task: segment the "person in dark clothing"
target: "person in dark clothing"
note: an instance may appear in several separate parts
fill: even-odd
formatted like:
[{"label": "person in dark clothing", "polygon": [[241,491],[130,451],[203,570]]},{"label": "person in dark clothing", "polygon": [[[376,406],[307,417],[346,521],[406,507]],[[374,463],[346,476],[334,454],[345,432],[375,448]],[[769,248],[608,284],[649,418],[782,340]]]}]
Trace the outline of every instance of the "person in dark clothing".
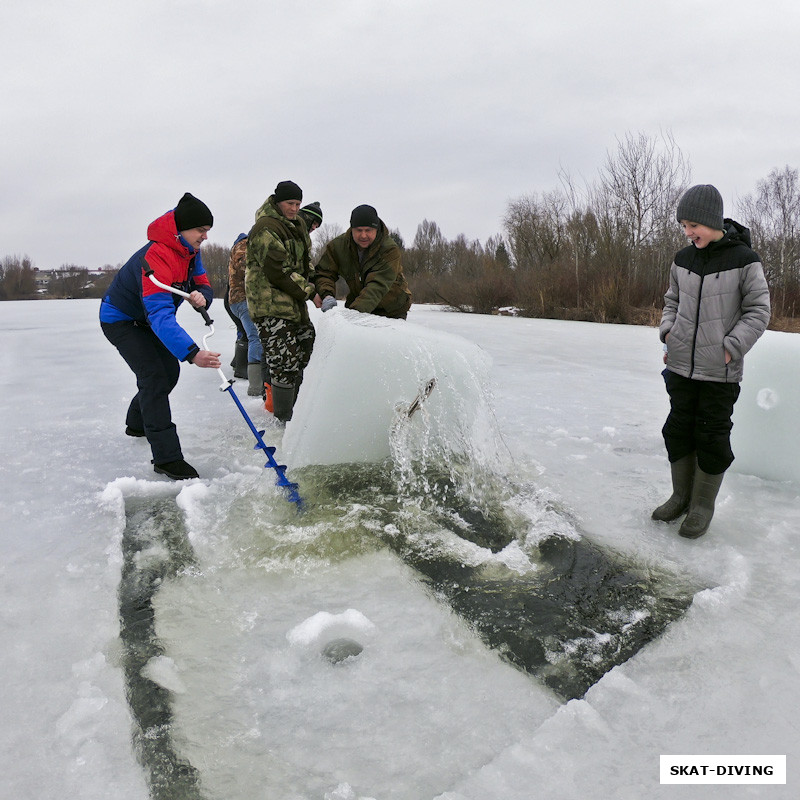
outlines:
[{"label": "person in dark clothing", "polygon": [[411,303],[411,294],[402,270],[401,251],[373,206],[361,205],[352,210],[349,230],[328,243],[316,268],[314,280],[323,312],[337,306],[335,294],[337,280],[341,276],[349,286],[345,306],[361,312],[398,319],[406,319]]},{"label": "person in dark clothing", "polygon": [[249,342],[247,333],[240,319],[235,315],[231,309],[230,300],[230,283],[227,283],[223,300],[224,306],[227,313],[236,328],[236,336],[234,344],[234,354],[231,360],[230,365],[233,369],[234,378],[243,379],[248,378],[248,374]]},{"label": "person in dark clothing", "polygon": [[161,216],[147,227],[148,243],[133,255],[116,275],[101,303],[99,318],[103,334],[115,346],[136,377],[138,391],[131,401],[126,416],[126,432],[129,436],[146,437],[151,448],[155,472],[177,480],[199,477],[197,471],[184,460],[176,427],[172,421],[169,394],[178,382],[181,360],[212,370],[220,367],[219,353],[200,349],[177,321],[176,312],[182,301],[181,297],[157,286],[148,277],[150,271],[159,282],[190,293],[189,303],[196,309],[207,308],[213,299],[213,292],[201,261],[200,248],[213,223],[213,217],[206,204],[186,192],[174,209]]},{"label": "person in dark clothing", "polygon": [[302,207],[298,213],[301,218],[305,221],[309,235],[322,224],[323,214],[319,201],[315,201]]},{"label": "person in dark clothing", "polygon": [[716,498],[726,471],[734,459],[730,441],[733,407],[739,395],[744,357],[767,328],[770,317],[769,291],[760,258],[750,247],[750,231],[735,221],[723,218],[723,198],[713,185],[692,186],[680,199],[676,216],[691,244],[676,253],[670,272],[670,283],[660,326],[660,337],[666,348],[664,376],[671,409],[662,431],[671,467],[673,492],[670,498],[651,513],[654,520],[672,521],[687,513],[678,533],[687,538],[696,538],[706,533],[714,513]]},{"label": "person in dark clothing", "polygon": [[231,250],[229,261],[229,296],[230,312],[245,331],[247,347],[247,370],[246,375],[249,383],[247,392],[249,396],[264,396],[263,350],[258,331],[249,314],[245,290],[246,257],[247,251],[247,234],[241,233],[237,238]]}]

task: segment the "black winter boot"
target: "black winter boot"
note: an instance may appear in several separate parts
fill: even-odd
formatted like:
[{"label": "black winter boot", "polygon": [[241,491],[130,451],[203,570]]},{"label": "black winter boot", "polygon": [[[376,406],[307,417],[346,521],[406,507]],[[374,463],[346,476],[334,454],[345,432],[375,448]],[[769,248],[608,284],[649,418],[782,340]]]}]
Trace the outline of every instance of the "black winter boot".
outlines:
[{"label": "black winter boot", "polygon": [[706,532],[713,517],[715,508],[715,503],[725,472],[714,475],[707,474],[698,467],[696,470],[689,510],[679,530],[679,534],[684,537],[693,539],[701,536]]},{"label": "black winter boot", "polygon": [[651,517],[658,521],[671,522],[687,511],[690,502],[696,466],[696,457],[693,453],[670,464],[672,478],[673,494],[668,500],[653,511]]},{"label": "black winter boot", "polygon": [[196,478],[200,477],[197,471],[183,459],[173,461],[159,464],[154,464],[154,471],[159,474],[162,474],[174,480],[182,480]]},{"label": "black winter boot", "polygon": [[273,383],[272,386],[272,392],[273,412],[276,419],[284,423],[288,422],[292,417],[295,396],[294,386],[289,387]]},{"label": "black winter boot", "polygon": [[233,368],[233,373],[235,378],[244,379],[248,377],[247,371],[248,359],[248,343],[247,339],[236,339],[234,354],[231,364]]}]

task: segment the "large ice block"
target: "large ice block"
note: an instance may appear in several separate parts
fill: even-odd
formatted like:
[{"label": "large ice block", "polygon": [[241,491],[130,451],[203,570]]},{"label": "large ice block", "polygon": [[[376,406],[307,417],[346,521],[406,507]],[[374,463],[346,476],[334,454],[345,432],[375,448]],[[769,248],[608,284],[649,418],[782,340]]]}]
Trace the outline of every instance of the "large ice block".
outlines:
[{"label": "large ice block", "polygon": [[[487,419],[488,400],[484,385],[490,359],[481,350],[461,337],[420,327],[410,322],[387,319],[340,308],[323,314],[319,311],[312,316],[317,332],[314,353],[306,372],[292,420],[287,425],[282,448],[288,464],[293,468],[309,465],[378,462],[390,457],[392,436],[399,426],[410,424],[426,427],[426,442],[438,442],[448,452],[470,447],[480,437],[476,429],[480,419]],[[432,378],[436,385],[410,420],[406,412]]]}]

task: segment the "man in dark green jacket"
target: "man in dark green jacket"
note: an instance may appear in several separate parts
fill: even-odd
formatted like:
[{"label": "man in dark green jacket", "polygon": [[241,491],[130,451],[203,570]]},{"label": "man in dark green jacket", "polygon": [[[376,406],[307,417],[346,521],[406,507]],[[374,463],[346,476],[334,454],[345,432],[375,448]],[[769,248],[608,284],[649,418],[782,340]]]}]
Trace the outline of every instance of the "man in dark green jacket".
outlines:
[{"label": "man in dark green jacket", "polygon": [[282,181],[256,213],[256,221],[248,236],[245,279],[245,290],[249,313],[258,330],[270,376],[270,384],[266,386],[266,406],[282,423],[291,419],[294,405],[303,377],[303,372],[310,359],[315,337],[306,302],[315,294],[309,255],[311,246],[305,223],[298,215],[302,199],[302,190],[293,181]]},{"label": "man in dark green jacket", "polygon": [[349,290],[345,303],[346,307],[362,312],[398,319],[405,319],[411,304],[411,296],[402,270],[400,249],[373,207],[368,205],[360,205],[352,211],[349,230],[328,243],[316,269],[315,280],[316,289],[322,301],[321,307],[324,312],[336,305],[335,292],[336,281],[341,276],[346,282]]}]

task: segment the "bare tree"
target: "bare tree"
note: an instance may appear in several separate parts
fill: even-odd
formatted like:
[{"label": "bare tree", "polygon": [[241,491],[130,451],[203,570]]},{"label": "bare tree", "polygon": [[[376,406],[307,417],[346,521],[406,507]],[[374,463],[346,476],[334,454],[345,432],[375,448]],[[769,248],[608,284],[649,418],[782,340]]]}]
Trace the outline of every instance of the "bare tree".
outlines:
[{"label": "bare tree", "polygon": [[568,199],[561,190],[526,195],[510,202],[504,218],[504,225],[515,265],[519,270],[534,270],[546,268],[551,265],[558,259],[563,245],[567,218]]},{"label": "bare tree", "polygon": [[677,227],[673,222],[676,203],[689,183],[690,167],[670,132],[654,138],[643,133],[633,134],[628,133],[619,143],[615,154],[608,153],[597,184],[591,190],[591,204],[607,242],[624,260],[616,266],[622,270],[627,291],[641,279],[643,287],[660,287],[679,237]]},{"label": "bare tree", "polygon": [[773,169],[767,178],[758,182],[756,191],[739,201],[738,209],[742,222],[751,229],[755,249],[760,253],[767,278],[773,292],[773,301],[779,314],[793,316],[800,293],[800,181],[797,170],[787,166],[782,169]]},{"label": "bare tree", "polygon": [[441,275],[448,271],[447,243],[437,223],[426,219],[418,225],[412,246],[415,254],[414,271],[425,272],[435,276]]},{"label": "bare tree", "polygon": [[584,286],[588,281],[591,273],[597,265],[595,264],[600,236],[598,221],[588,202],[589,191],[581,191],[569,173],[561,168],[559,175],[570,214],[565,228],[565,234],[570,255],[570,262],[574,275],[574,304],[576,309],[580,309],[584,303]]},{"label": "bare tree", "polygon": [[35,275],[32,263],[28,256],[5,256],[0,263],[0,300],[28,299],[35,297],[36,290]]},{"label": "bare tree", "polygon": [[462,278],[473,278],[480,275],[485,265],[485,251],[479,240],[468,241],[464,234],[459,234],[454,240],[448,243],[448,249],[447,260],[450,265],[450,271],[453,275]]},{"label": "bare tree", "polygon": [[311,234],[312,245],[311,258],[312,264],[316,265],[319,261],[325,248],[329,242],[344,232],[340,225],[332,223],[324,223]]},{"label": "bare tree", "polygon": [[229,264],[231,247],[214,243],[206,242],[201,249],[201,260],[216,297],[223,298],[229,278]]}]

